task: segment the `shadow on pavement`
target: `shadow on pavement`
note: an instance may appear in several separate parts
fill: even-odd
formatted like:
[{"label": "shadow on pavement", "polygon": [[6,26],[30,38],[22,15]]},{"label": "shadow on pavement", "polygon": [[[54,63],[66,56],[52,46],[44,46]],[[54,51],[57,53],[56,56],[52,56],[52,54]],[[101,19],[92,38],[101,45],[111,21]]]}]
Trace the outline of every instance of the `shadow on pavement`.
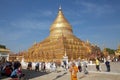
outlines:
[{"label": "shadow on pavement", "polygon": [[[32,70],[23,69],[22,71],[24,75],[25,73],[25,76],[23,80],[27,80],[31,79],[45,75],[49,74],[51,72],[44,72]],[[2,76],[0,79],[0,80],[3,79],[10,79],[10,77]]]},{"label": "shadow on pavement", "polygon": [[78,78],[80,79],[87,77],[84,75],[80,77]]},{"label": "shadow on pavement", "polygon": [[25,70],[27,69],[23,70],[24,75],[25,73],[25,78],[29,80],[30,79],[38,77],[49,74],[51,72],[44,72],[32,70]]},{"label": "shadow on pavement", "polygon": [[52,80],[56,80],[61,77],[65,75],[66,74],[68,73],[66,72],[61,75],[55,76],[57,77]]}]

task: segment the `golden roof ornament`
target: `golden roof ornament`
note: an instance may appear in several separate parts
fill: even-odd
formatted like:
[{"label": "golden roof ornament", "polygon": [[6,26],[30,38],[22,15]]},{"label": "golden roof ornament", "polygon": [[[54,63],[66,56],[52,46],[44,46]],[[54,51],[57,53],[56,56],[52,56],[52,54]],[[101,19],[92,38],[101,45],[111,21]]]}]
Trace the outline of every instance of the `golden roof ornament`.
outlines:
[{"label": "golden roof ornament", "polygon": [[64,36],[65,34],[68,35],[73,35],[72,28],[72,27],[64,16],[64,14],[63,14],[61,6],[59,8],[58,14],[56,18],[52,24],[50,28],[50,36],[54,36],[57,37],[61,35],[62,32]]},{"label": "golden roof ornament", "polygon": [[59,9],[60,11],[62,9],[60,4]]}]

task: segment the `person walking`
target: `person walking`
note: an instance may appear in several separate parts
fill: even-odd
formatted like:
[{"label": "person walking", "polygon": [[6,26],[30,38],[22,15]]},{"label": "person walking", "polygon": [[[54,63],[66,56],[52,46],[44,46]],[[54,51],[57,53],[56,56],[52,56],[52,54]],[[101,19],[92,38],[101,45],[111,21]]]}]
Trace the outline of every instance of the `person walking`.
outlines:
[{"label": "person walking", "polygon": [[74,62],[73,62],[69,70],[71,73],[71,80],[78,80],[77,77],[78,69]]},{"label": "person walking", "polygon": [[81,63],[82,62],[78,61],[78,69],[80,73],[82,70]]},{"label": "person walking", "polygon": [[97,71],[100,71],[100,62],[98,58],[96,58],[96,67]]},{"label": "person walking", "polygon": [[84,59],[83,62],[83,70],[84,74],[88,74],[87,65],[87,63]]},{"label": "person walking", "polygon": [[110,72],[110,63],[107,59],[105,63],[106,64],[107,72]]},{"label": "person walking", "polygon": [[28,62],[27,70],[28,68],[28,70],[32,70],[32,62]]},{"label": "person walking", "polygon": [[39,71],[39,63],[36,63],[35,67],[35,71]]}]

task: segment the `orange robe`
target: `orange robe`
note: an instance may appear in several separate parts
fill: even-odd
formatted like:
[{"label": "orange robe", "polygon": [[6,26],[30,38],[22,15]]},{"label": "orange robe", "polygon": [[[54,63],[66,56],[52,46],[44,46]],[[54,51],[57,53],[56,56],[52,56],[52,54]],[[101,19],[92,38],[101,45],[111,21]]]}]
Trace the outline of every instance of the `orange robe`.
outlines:
[{"label": "orange robe", "polygon": [[70,68],[71,76],[71,80],[77,80],[77,74],[78,70],[77,66],[72,67]]}]

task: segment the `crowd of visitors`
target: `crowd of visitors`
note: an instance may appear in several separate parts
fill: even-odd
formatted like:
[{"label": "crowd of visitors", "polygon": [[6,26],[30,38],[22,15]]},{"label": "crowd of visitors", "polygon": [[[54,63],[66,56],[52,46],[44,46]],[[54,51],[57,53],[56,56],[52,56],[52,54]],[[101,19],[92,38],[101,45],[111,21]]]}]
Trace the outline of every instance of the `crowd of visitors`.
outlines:
[{"label": "crowd of visitors", "polygon": [[[83,60],[77,59],[79,60],[73,60],[68,62],[64,61],[62,63],[54,62],[40,62],[32,63],[34,62],[29,62],[25,65],[27,65],[26,68],[27,70],[31,71],[31,70],[44,72],[48,71],[52,72],[56,72],[64,70],[65,71],[69,70],[71,74],[71,78],[74,78],[73,80],[77,80],[78,79],[74,79],[78,76],[76,74],[79,72],[84,72],[82,73],[87,74],[89,73],[87,67],[88,69],[88,63],[90,63],[86,60],[82,59]],[[20,79],[26,75],[24,74],[23,74],[22,70],[22,66],[20,62],[19,61],[11,62],[6,61],[5,63],[0,64],[0,79],[1,77],[1,76],[5,76],[10,77],[14,80],[14,78]],[[99,58],[96,58],[95,62],[96,68],[96,70],[100,72],[101,70],[101,60],[100,62]],[[110,61],[106,59],[104,63],[106,66],[106,71],[109,72],[110,72]]]},{"label": "crowd of visitors", "polygon": [[12,80],[17,79],[19,80],[20,79],[26,75],[22,73],[22,69],[21,64],[19,61],[11,62],[6,61],[6,62],[0,64],[0,76],[3,77],[1,76],[11,77]]}]

